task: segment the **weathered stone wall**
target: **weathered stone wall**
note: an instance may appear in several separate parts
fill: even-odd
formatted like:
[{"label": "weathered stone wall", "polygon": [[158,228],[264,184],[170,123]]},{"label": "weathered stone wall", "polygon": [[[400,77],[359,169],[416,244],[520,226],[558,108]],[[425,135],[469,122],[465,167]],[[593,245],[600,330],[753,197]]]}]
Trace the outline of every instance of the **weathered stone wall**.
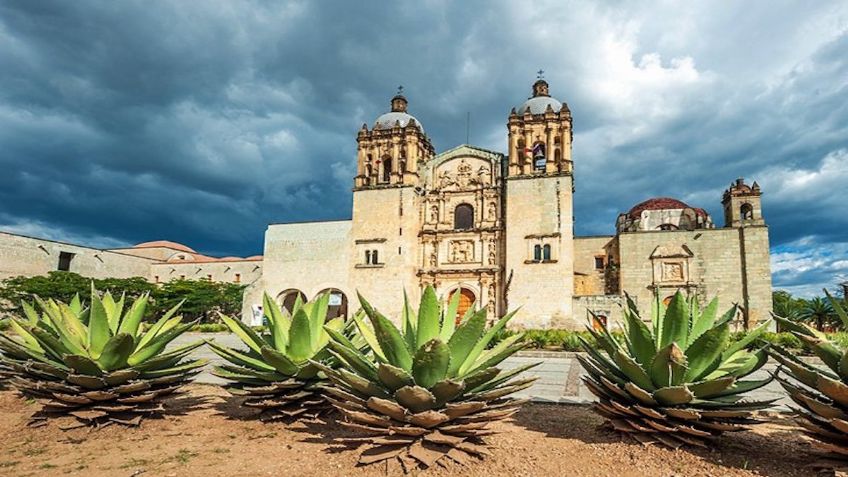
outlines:
[{"label": "weathered stone wall", "polygon": [[[605,286],[604,267],[598,268],[596,266],[596,257],[602,258],[604,266],[608,263],[606,248],[614,238],[613,236],[594,236],[590,237],[574,237],[574,249],[575,295],[605,295]],[[576,319],[581,317],[575,312]]]},{"label": "weathered stone wall", "polygon": [[610,329],[617,329],[621,327],[623,297],[618,295],[600,295],[590,296],[575,296],[573,299],[573,310],[575,322],[581,325],[576,329],[581,330],[591,323],[591,313],[607,319],[607,323]]},{"label": "weathered stone wall", "polygon": [[177,279],[186,279],[195,280],[206,279],[217,282],[226,282],[247,285],[251,284],[262,276],[263,260],[234,260],[230,261],[199,262],[179,263],[155,263],[151,265],[149,280],[154,283],[162,283]]},{"label": "weathered stone wall", "polygon": [[[752,324],[767,318],[771,309],[771,283],[769,270],[767,229],[763,227],[745,229],[746,239],[744,243],[740,238],[740,229],[729,228],[688,231],[668,231],[623,233],[619,237],[621,260],[620,278],[622,291],[630,293],[636,300],[641,312],[648,317],[654,288],[659,290],[661,297],[671,296],[678,289],[697,294],[703,303],[718,295],[721,308],[725,309],[735,303],[748,307]],[[671,257],[650,258],[653,255],[667,255]],[[662,247],[667,253],[657,253],[658,247]],[[673,276],[663,276],[666,270],[670,270]],[[686,249],[692,254],[688,257],[683,256]],[[663,266],[664,262],[670,263],[668,267]]]},{"label": "weathered stone wall", "polygon": [[[394,320],[398,320],[403,306],[403,294],[404,288],[413,304],[418,302],[420,295],[417,275],[420,257],[418,233],[420,229],[420,202],[413,187],[389,187],[354,191],[353,198],[353,216],[348,247],[350,260],[347,264],[350,284],[384,314]],[[378,250],[379,264],[366,264],[365,250]]]},{"label": "weathered stone wall", "polygon": [[[571,175],[508,179],[506,189],[506,232],[506,262],[505,275],[507,282],[507,309],[522,308],[511,324],[516,327],[535,328],[572,328],[576,326],[572,313],[572,296],[574,288],[574,260],[572,182]],[[551,245],[551,261],[534,261],[534,245]]]},{"label": "weathered stone wall", "polygon": [[58,269],[60,252],[74,253],[68,270],[90,278],[121,278],[140,277],[147,278],[150,274],[151,260],[121,253],[47,240],[0,232],[0,279],[18,276],[32,276],[43,275]]}]

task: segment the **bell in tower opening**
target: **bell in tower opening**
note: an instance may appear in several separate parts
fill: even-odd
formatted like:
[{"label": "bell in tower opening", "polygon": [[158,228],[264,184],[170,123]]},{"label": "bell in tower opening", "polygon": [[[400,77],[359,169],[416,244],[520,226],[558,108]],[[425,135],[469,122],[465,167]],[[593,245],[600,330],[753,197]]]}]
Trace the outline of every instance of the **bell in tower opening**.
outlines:
[{"label": "bell in tower opening", "polygon": [[533,159],[534,163],[534,169],[538,171],[544,171],[546,166],[546,162],[545,145],[541,142],[537,142],[534,146],[532,150]]}]

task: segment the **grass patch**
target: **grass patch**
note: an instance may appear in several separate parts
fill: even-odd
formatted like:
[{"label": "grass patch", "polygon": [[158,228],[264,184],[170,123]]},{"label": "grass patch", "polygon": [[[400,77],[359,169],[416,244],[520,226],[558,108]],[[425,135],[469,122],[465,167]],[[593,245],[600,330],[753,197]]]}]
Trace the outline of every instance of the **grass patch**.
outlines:
[{"label": "grass patch", "polygon": [[21,461],[9,461],[5,462],[0,462],[0,468],[8,468],[16,466],[21,463],[19,462]]}]

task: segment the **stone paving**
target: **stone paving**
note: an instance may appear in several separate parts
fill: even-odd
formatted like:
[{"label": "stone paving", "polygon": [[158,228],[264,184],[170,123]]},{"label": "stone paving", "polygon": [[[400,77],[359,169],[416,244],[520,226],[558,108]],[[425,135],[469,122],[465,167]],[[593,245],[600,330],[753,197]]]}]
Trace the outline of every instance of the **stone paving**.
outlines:
[{"label": "stone paving", "polygon": [[[571,404],[583,404],[592,402],[594,398],[579,378],[585,373],[579,363],[574,357],[577,353],[567,352],[525,351],[504,361],[504,368],[510,368],[534,362],[541,362],[541,364],[527,373],[540,377],[538,381],[531,387],[516,396],[527,397],[537,402],[545,402]],[[187,333],[176,340],[171,346],[183,344],[201,339],[213,339],[224,345],[237,348],[244,347],[235,335],[224,333]],[[751,394],[751,399],[759,400],[780,398],[778,404],[785,410],[789,400],[778,383],[773,382]],[[198,376],[198,382],[210,384],[222,384],[223,380],[214,376],[207,370]],[[204,346],[195,352],[201,357],[208,358],[212,364],[223,361],[208,348]],[[777,365],[770,361],[764,368],[753,374],[749,379],[764,379]]]}]

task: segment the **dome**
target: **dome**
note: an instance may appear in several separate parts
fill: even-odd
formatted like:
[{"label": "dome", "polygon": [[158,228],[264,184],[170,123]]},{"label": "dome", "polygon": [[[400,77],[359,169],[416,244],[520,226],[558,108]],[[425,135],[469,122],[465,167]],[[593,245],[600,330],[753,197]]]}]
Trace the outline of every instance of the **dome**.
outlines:
[{"label": "dome", "polygon": [[546,111],[548,106],[550,106],[554,112],[559,112],[562,107],[562,103],[554,98],[547,96],[539,96],[528,99],[517,109],[517,114],[522,115],[529,110],[530,113],[535,115],[540,114],[544,114]]},{"label": "dome", "polygon": [[196,253],[194,250],[187,246],[182,244],[170,241],[161,240],[159,241],[153,241],[140,243],[132,247],[135,248],[167,248],[181,251],[191,253]]},{"label": "dome", "polygon": [[390,129],[394,127],[396,123],[400,123],[400,127],[406,127],[413,120],[419,127],[423,133],[423,127],[419,121],[413,116],[405,112],[393,111],[381,115],[375,120],[374,129]]},{"label": "dome", "polygon": [[631,208],[627,214],[630,218],[635,219],[639,218],[643,211],[650,210],[686,209],[691,209],[695,211],[697,215],[706,216],[707,214],[704,209],[691,207],[680,200],[668,197],[657,197],[649,199],[638,204]]}]

